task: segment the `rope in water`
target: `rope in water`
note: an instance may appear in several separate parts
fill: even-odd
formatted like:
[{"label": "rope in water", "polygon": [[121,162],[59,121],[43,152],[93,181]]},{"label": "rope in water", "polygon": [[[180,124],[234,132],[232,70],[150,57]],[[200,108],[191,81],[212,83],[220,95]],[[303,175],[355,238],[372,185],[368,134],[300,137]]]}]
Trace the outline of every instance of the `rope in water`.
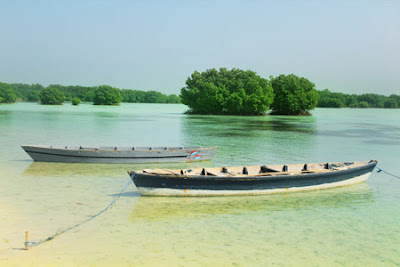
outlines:
[{"label": "rope in water", "polygon": [[396,178],[400,179],[400,177],[390,173],[381,169],[377,167],[376,166],[377,172],[378,173],[383,172]]},{"label": "rope in water", "polygon": [[114,198],[108,206],[96,214],[81,222],[76,224],[75,225],[60,231],[58,231],[53,235],[52,235],[45,239],[37,242],[27,241],[24,243],[25,247],[32,247],[37,246],[51,240],[60,235],[78,227],[85,223],[90,221],[97,217],[106,211],[113,206],[116,201],[118,200],[128,187],[132,181],[134,175],[135,175],[133,172],[132,176],[129,180],[129,181],[119,194]]}]

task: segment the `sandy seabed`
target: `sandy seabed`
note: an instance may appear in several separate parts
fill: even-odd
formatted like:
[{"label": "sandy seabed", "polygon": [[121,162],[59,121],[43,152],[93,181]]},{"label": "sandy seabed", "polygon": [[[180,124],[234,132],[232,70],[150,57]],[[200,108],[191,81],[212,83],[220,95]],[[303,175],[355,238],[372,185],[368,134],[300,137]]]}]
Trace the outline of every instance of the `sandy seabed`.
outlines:
[{"label": "sandy seabed", "polygon": [[[346,187],[311,192],[263,196],[199,198],[140,197],[134,185],[130,185],[113,207],[94,219],[37,246],[24,250],[25,231],[29,230],[30,241],[40,241],[60,231],[86,220],[103,209],[114,199],[130,179],[128,178],[86,176],[74,177],[29,177],[24,187],[17,186],[26,175],[22,175],[15,183],[9,180],[9,195],[2,198],[0,223],[1,235],[0,266],[174,266],[235,265],[239,266],[258,265],[284,265],[367,264],[379,261],[363,258],[365,251],[373,252],[372,244],[380,241],[371,237],[362,244],[352,242],[354,233],[363,234],[377,230],[372,225],[362,225],[359,216],[353,217],[351,210],[343,210],[341,215],[332,213],[332,208],[375,201],[366,183]],[[317,220],[314,208],[319,210],[318,215],[324,220]],[[350,226],[343,227],[346,219]],[[331,234],[325,235],[328,228]]]}]

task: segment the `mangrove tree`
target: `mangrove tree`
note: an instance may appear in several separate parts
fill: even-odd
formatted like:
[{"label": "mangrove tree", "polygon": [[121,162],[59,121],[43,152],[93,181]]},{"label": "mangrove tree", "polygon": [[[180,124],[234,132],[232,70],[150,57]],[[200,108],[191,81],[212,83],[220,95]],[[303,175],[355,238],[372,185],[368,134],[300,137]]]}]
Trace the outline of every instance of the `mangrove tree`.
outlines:
[{"label": "mangrove tree", "polygon": [[319,96],[318,92],[315,88],[315,85],[307,79],[302,77],[299,77],[293,74],[288,75],[280,75],[276,77],[271,77],[271,82],[274,92],[275,96],[274,101],[271,106],[271,115],[310,115],[310,111],[314,109],[317,105]]},{"label": "mangrove tree", "polygon": [[181,89],[181,99],[182,103],[187,105],[190,109],[187,113],[196,114],[207,114],[248,115],[260,115],[265,114],[273,100],[274,94],[270,82],[266,79],[262,78],[252,71],[248,70],[246,71],[238,69],[227,70],[225,67],[218,70],[214,69],[209,69],[201,73],[196,71],[186,80],[186,87]]}]

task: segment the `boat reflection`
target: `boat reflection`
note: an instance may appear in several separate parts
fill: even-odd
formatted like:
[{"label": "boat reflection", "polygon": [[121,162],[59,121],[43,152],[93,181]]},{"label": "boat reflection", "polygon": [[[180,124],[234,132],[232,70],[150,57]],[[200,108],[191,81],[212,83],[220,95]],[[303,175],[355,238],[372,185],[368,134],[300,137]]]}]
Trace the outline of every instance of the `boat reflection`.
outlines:
[{"label": "boat reflection", "polygon": [[213,159],[218,165],[227,165],[227,161],[234,165],[239,165],[246,164],[250,165],[263,164],[273,164],[285,161],[294,162],[299,159],[299,150],[304,158],[311,158],[315,152],[316,124],[316,119],[311,116],[296,117],[272,116],[216,116],[188,115],[182,118],[181,123],[182,134],[185,144],[194,144],[204,146],[219,146],[220,150]]},{"label": "boat reflection", "polygon": [[376,201],[370,188],[366,183],[362,183],[348,187],[336,188],[324,190],[282,194],[254,196],[204,197],[140,197],[136,203],[130,215],[130,220],[133,221],[143,220],[148,221],[169,220],[184,219],[205,219],[220,215],[235,214],[247,214],[265,212],[298,210],[328,208],[337,208],[354,205],[358,205]]},{"label": "boat reflection", "polygon": [[273,116],[248,117],[242,116],[237,117],[233,116],[216,116],[190,115],[182,118],[182,129],[185,136],[191,141],[197,140],[197,138],[207,136],[215,138],[222,137],[248,137],[273,136],[273,133],[287,133],[302,134],[311,136],[315,135],[316,129],[316,119],[313,117],[295,117]]},{"label": "boat reflection", "polygon": [[173,169],[183,169],[199,167],[199,168],[210,167],[214,167],[213,163],[209,161],[195,161],[197,162],[171,163],[152,163],[130,164],[95,164],[73,163],[63,163],[41,162],[34,162],[27,167],[23,173],[24,176],[52,176],[56,177],[87,176],[116,177],[128,177],[127,172],[129,170],[158,169],[162,168]]}]

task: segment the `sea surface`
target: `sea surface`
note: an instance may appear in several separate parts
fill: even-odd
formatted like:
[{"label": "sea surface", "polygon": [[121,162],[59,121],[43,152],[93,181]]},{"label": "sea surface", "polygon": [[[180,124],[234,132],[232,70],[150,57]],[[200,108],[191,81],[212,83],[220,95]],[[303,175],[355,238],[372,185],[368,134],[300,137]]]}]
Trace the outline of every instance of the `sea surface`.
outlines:
[{"label": "sea surface", "polygon": [[[32,103],[0,104],[0,266],[253,266],[400,266],[400,179],[374,171],[366,183],[341,188],[295,193],[257,196],[173,198],[163,197],[142,197],[131,183],[113,207],[94,219],[63,233],[63,231],[88,219],[102,210],[117,197],[129,180],[126,170],[161,167],[174,168],[317,162],[379,160],[378,167],[400,177],[400,109],[316,109],[311,117],[275,116],[251,117],[185,115],[186,106],[173,104],[122,104],[118,106],[96,106],[86,103],[76,106],[66,103],[61,106],[45,106]],[[34,163],[20,146],[25,144],[103,146],[220,146],[218,154],[210,162],[157,164],[88,164]],[[62,234],[27,251],[23,250],[26,230],[31,242],[40,242],[57,233]]]}]

